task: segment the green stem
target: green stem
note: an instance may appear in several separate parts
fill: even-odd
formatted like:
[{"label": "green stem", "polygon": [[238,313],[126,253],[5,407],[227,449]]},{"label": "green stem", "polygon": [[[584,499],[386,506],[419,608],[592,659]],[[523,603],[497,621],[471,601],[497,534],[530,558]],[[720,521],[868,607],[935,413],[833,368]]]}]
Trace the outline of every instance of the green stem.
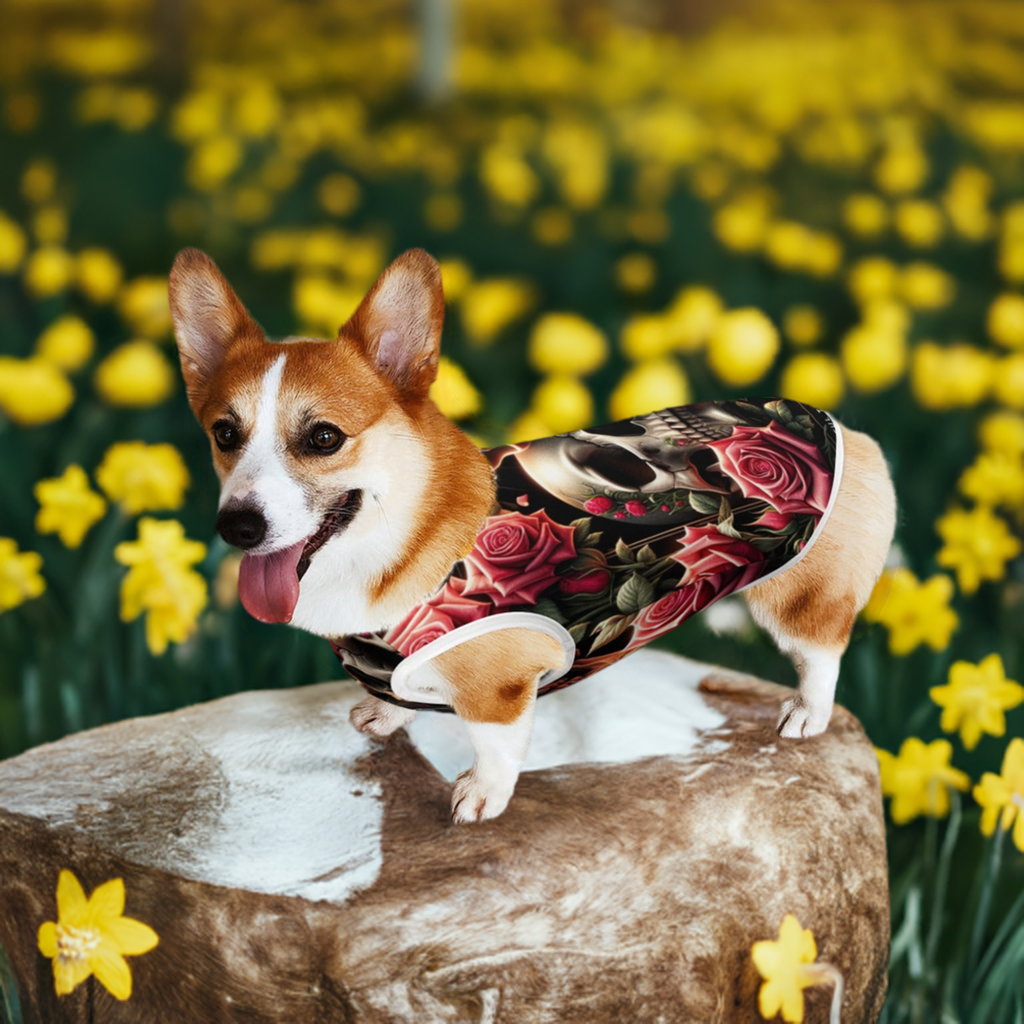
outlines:
[{"label": "green stem", "polygon": [[1001,815],[993,842],[989,865],[980,897],[971,942],[966,976],[969,980],[974,977],[988,919],[990,906],[1001,864],[1003,841],[1005,833]]},{"label": "green stem", "polygon": [[944,917],[944,908],[953,851],[957,840],[961,822],[961,801],[958,793],[954,789],[951,793],[951,808],[949,820],[938,861],[931,915],[925,949],[925,975],[931,977]]}]

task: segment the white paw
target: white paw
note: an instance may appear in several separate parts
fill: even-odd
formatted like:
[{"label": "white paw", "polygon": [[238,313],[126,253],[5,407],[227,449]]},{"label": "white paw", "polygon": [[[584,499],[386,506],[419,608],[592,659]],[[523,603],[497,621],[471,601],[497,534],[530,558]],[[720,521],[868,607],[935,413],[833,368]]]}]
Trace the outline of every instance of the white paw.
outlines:
[{"label": "white paw", "polygon": [[515,777],[510,782],[492,779],[486,782],[477,774],[475,768],[458,775],[453,789],[452,800],[452,818],[455,823],[478,822],[497,817],[505,810],[511,798],[515,785]]},{"label": "white paw", "polygon": [[832,709],[830,704],[826,709],[810,704],[799,694],[783,703],[776,729],[779,735],[788,738],[806,738],[824,732],[829,724]]},{"label": "white paw", "polygon": [[407,709],[386,702],[369,695],[352,708],[349,718],[351,723],[358,731],[379,737],[386,737],[411,722],[415,717],[415,710]]}]

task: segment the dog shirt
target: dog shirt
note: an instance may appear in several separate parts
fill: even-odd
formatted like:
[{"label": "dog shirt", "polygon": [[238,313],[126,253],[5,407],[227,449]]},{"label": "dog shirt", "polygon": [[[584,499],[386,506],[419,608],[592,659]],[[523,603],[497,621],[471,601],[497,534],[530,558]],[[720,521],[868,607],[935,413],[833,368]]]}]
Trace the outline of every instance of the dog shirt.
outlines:
[{"label": "dog shirt", "polygon": [[498,511],[485,520],[471,552],[453,566],[445,581],[396,624],[380,631],[333,638],[331,644],[349,673],[376,697],[410,708],[452,711],[433,688],[433,674],[416,671],[459,643],[501,628],[528,627],[559,639],[564,655],[562,667],[548,671],[539,682],[539,695],[570,685],[656,638],[715,601],[794,566],[819,536],[837,495],[842,463],[841,435],[830,415],[793,401],[755,399],[675,407],[607,425],[484,451],[495,471]]}]

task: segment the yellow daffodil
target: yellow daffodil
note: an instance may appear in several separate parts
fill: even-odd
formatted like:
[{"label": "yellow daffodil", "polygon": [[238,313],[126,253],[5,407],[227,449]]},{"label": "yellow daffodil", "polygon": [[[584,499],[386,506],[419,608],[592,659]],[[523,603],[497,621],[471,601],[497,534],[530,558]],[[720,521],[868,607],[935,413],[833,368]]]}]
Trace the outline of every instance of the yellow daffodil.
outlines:
[{"label": "yellow daffodil", "polygon": [[147,408],[161,403],[171,396],[178,376],[166,357],[152,341],[136,340],[121,345],[112,352],[97,366],[93,380],[96,391],[108,405],[127,408]]},{"label": "yellow daffodil", "polygon": [[614,265],[614,277],[619,288],[628,293],[635,294],[641,294],[650,290],[654,285],[657,275],[657,269],[653,258],[646,253],[640,252],[631,252],[621,257]]},{"label": "yellow daffodil", "polygon": [[1017,352],[1005,357],[996,364],[992,391],[996,400],[1013,409],[1024,409],[1024,352]]},{"label": "yellow daffodil", "polygon": [[940,241],[945,229],[945,222],[940,208],[934,203],[920,199],[908,199],[897,204],[894,213],[894,223],[897,231],[908,245],[919,248],[932,248]]},{"label": "yellow daffodil", "polygon": [[952,746],[947,740],[936,740],[927,745],[918,737],[910,737],[902,743],[898,756],[876,748],[879,764],[882,795],[893,797],[890,807],[890,813],[894,824],[902,825],[921,815],[945,818],[950,808],[949,788],[966,791],[970,784],[969,777],[963,772],[951,766]]},{"label": "yellow daffodil", "polygon": [[781,393],[785,396],[821,409],[832,410],[841,402],[845,391],[845,381],[839,361],[828,354],[816,352],[795,355],[783,369],[780,383]]},{"label": "yellow daffodil", "polygon": [[184,503],[184,493],[189,484],[189,473],[179,452],[170,444],[148,445],[142,442],[118,442],[108,448],[96,473],[96,481],[109,499],[118,503],[128,515],[149,511],[175,510]]},{"label": "yellow daffodil", "polygon": [[25,285],[29,292],[36,297],[45,298],[56,295],[65,290],[71,282],[74,272],[74,260],[70,253],[58,246],[51,245],[39,248],[30,254],[24,268],[24,277]]},{"label": "yellow daffodil", "polygon": [[865,619],[885,625],[889,632],[889,651],[896,656],[906,655],[925,643],[937,652],[949,646],[951,636],[959,624],[958,615],[948,606],[955,590],[952,579],[946,575],[938,574],[923,582],[919,581],[912,571],[903,566],[883,572],[863,612]]},{"label": "yellow daffodil", "polygon": [[822,336],[824,328],[822,317],[814,307],[807,305],[790,306],[785,312],[783,318],[783,333],[792,344],[802,347],[813,345]]},{"label": "yellow daffodil", "polygon": [[473,278],[472,270],[463,260],[456,258],[447,258],[439,261],[443,289],[446,302],[451,303],[458,302]]},{"label": "yellow daffodil", "polygon": [[437,376],[430,389],[430,397],[444,415],[453,420],[465,419],[478,413],[482,405],[482,395],[472,384],[463,369],[445,356],[440,356]]},{"label": "yellow daffodil", "polygon": [[690,399],[691,391],[688,379],[683,369],[675,359],[665,358],[641,362],[625,373],[610,396],[608,409],[612,419],[618,420],[664,408],[686,404]]},{"label": "yellow daffodil", "polygon": [[145,338],[158,339],[166,335],[171,327],[167,278],[152,276],[136,278],[123,286],[118,295],[117,304],[118,312],[134,333]]},{"label": "yellow daffodil", "polygon": [[626,357],[635,361],[658,358],[667,355],[674,347],[670,321],[667,316],[652,314],[639,314],[629,318],[623,326],[620,339],[620,348]]},{"label": "yellow daffodil", "polygon": [[98,304],[109,302],[115,297],[121,285],[123,274],[122,268],[113,255],[106,250],[98,248],[89,248],[78,252],[75,273],[77,287],[82,294],[91,301]]},{"label": "yellow daffodil", "polygon": [[908,363],[908,349],[904,334],[898,330],[872,323],[865,323],[850,330],[842,339],[840,346],[840,355],[844,372],[853,387],[859,392],[872,394],[892,386],[900,380],[904,374]]},{"label": "yellow daffodil", "polygon": [[995,453],[1019,457],[1024,455],[1024,415],[1010,410],[1000,410],[989,415],[982,420],[978,430],[979,441],[986,450]]},{"label": "yellow daffodil", "polygon": [[41,480],[34,487],[34,494],[41,507],[36,517],[35,526],[38,533],[57,533],[63,544],[70,548],[77,548],[92,525],[104,515],[107,507],[106,501],[90,488],[87,476],[80,466],[71,464],[60,477]]},{"label": "yellow daffodil", "polygon": [[1019,349],[1024,347],[1024,296],[1013,293],[1005,293],[998,296],[989,307],[987,318],[987,327],[990,337],[998,344],[1010,349]]},{"label": "yellow daffodil", "polygon": [[947,734],[959,730],[962,742],[967,750],[973,750],[984,732],[999,737],[1005,734],[1005,712],[1024,702],[1024,688],[1015,681],[1006,679],[1001,657],[995,652],[976,665],[963,661],[957,661],[950,667],[948,685],[930,688],[930,697],[943,709],[940,726]]},{"label": "yellow daffodil", "polygon": [[781,923],[778,939],[755,942],[750,950],[754,964],[764,981],[759,990],[758,1007],[762,1017],[768,1021],[781,1012],[782,1019],[789,1024],[801,1024],[804,1018],[804,988],[823,984],[835,986],[833,1006],[842,1005],[843,975],[833,966],[826,963],[816,963],[818,952],[813,933],[810,929],[804,929],[794,914],[787,914]]},{"label": "yellow daffodil", "polygon": [[91,358],[95,345],[95,338],[89,326],[78,317],[69,315],[56,320],[45,329],[36,342],[36,356],[66,372],[73,372],[79,369]]},{"label": "yellow daffodil", "polygon": [[926,262],[918,261],[909,264],[903,268],[899,281],[899,291],[904,300],[913,308],[927,310],[941,309],[950,304],[956,293],[956,282],[953,277],[938,267]]},{"label": "yellow daffodil", "polygon": [[63,416],[73,403],[75,395],[72,385],[60,370],[51,363],[40,358],[31,358],[23,360],[0,356],[0,411],[12,421],[22,426],[31,427],[51,422]]},{"label": "yellow daffodil", "polygon": [[977,405],[988,396],[997,377],[995,363],[989,353],[968,344],[941,346],[929,341],[923,341],[914,348],[911,365],[911,387],[915,398],[923,408],[938,411]]},{"label": "yellow daffodil", "polygon": [[530,332],[527,354],[531,366],[541,373],[560,373],[583,376],[590,374],[602,366],[608,357],[608,342],[603,332],[593,324],[576,314],[568,313],[547,313],[538,319]]},{"label": "yellow daffodil", "polygon": [[847,285],[855,300],[861,304],[874,300],[889,298],[896,293],[899,282],[899,268],[889,259],[879,256],[870,256],[860,260],[851,267],[847,277]]},{"label": "yellow daffodil", "polygon": [[358,182],[348,175],[340,173],[332,173],[323,179],[317,189],[317,199],[324,210],[334,216],[345,217],[352,213],[358,206],[362,198],[362,193]]},{"label": "yellow daffodil", "polygon": [[555,433],[562,433],[583,428],[592,424],[594,417],[593,398],[588,388],[575,377],[563,374],[555,374],[544,379],[536,388],[532,397],[531,407],[542,420],[549,424]]},{"label": "yellow daffodil", "polygon": [[976,592],[982,580],[996,581],[1004,578],[1007,562],[1021,554],[1021,542],[1010,533],[1005,521],[995,515],[987,507],[981,506],[969,512],[955,508],[936,521],[936,528],[945,543],[937,555],[938,565],[955,570],[960,590],[969,595]]},{"label": "yellow daffodil", "polygon": [[42,565],[42,557],[36,552],[19,552],[17,543],[12,538],[0,537],[0,614],[44,593],[46,584],[39,571]]},{"label": "yellow daffodil", "polygon": [[870,193],[856,193],[847,197],[843,205],[843,220],[852,233],[864,239],[875,239],[884,232],[889,223],[889,212],[885,201],[878,196]]},{"label": "yellow daffodil", "polygon": [[154,655],[162,655],[170,642],[183,643],[193,631],[199,615],[207,603],[208,591],[205,579],[189,567],[206,557],[206,545],[186,539],[183,526],[175,520],[160,521],[145,517],[139,521],[137,541],[124,542],[115,547],[114,558],[130,568],[121,585],[121,617],[124,622],[132,621],[144,613],[147,645]]},{"label": "yellow daffodil", "polygon": [[1024,853],[1024,739],[1014,738],[1010,742],[1004,755],[1000,774],[986,772],[973,790],[974,799],[983,808],[980,825],[983,834],[990,837],[1001,819],[1002,830],[1007,831],[1013,826],[1013,840],[1016,847]]},{"label": "yellow daffodil", "polygon": [[470,284],[463,294],[460,305],[463,326],[470,341],[482,345],[488,344],[502,329],[525,313],[533,303],[533,289],[524,281],[508,278],[486,279]]},{"label": "yellow daffodil", "polygon": [[691,285],[680,290],[666,309],[665,315],[673,345],[681,352],[693,352],[703,347],[725,309],[721,299],[711,288],[699,285]]},{"label": "yellow daffodil", "polygon": [[25,199],[34,204],[40,204],[49,200],[53,195],[57,182],[57,169],[52,161],[43,157],[32,160],[21,174],[20,190]]},{"label": "yellow daffodil", "polygon": [[720,317],[708,341],[707,350],[708,365],[720,380],[732,386],[746,386],[761,379],[771,367],[779,348],[778,332],[770,319],[758,309],[746,308],[730,311]]},{"label": "yellow daffodil", "polygon": [[124,956],[143,954],[153,949],[159,942],[158,934],[146,924],[124,916],[125,890],[123,879],[114,879],[98,886],[87,900],[80,882],[71,871],[65,869],[60,872],[57,888],[57,922],[44,922],[38,930],[38,947],[43,956],[52,959],[56,992],[58,996],[67,995],[92,975],[118,1000],[127,1000],[132,994],[132,975]]},{"label": "yellow daffodil", "polygon": [[27,238],[20,226],[0,210],[0,274],[9,274],[19,270],[27,248]]},{"label": "yellow daffodil", "polygon": [[1024,507],[1024,465],[1019,455],[1002,452],[982,452],[971,466],[966,469],[958,481],[958,488],[964,495],[981,505],[993,506],[1003,506],[1014,509]]}]

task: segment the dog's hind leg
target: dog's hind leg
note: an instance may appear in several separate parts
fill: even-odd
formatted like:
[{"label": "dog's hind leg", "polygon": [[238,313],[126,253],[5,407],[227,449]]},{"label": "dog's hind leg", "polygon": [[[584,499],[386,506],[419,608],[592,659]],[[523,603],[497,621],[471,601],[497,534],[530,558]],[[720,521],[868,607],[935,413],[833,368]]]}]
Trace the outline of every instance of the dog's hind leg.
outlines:
[{"label": "dog's hind leg", "polygon": [[383,738],[412,722],[416,714],[415,710],[406,708],[384,701],[373,696],[368,696],[352,708],[349,717],[352,724],[358,731]]},{"label": "dog's hind leg", "polygon": [[782,651],[792,658],[800,676],[798,694],[784,703],[776,729],[786,737],[812,736],[825,730],[831,716],[840,660],[847,647],[856,616],[867,601],[884,565],[895,527],[895,494],[879,445],[865,435],[843,428],[844,466],[838,495],[828,520],[813,546],[795,566],[775,577],[748,589],[745,593],[754,620],[771,634]]},{"label": "dog's hind leg", "polygon": [[481,821],[500,815],[511,798],[530,743],[538,681],[547,670],[560,667],[565,656],[560,643],[551,636],[526,628],[509,628],[471,639],[436,657],[432,667],[447,684],[447,700],[463,720],[475,752],[474,766],[457,778],[452,794],[452,815],[455,823]]}]

